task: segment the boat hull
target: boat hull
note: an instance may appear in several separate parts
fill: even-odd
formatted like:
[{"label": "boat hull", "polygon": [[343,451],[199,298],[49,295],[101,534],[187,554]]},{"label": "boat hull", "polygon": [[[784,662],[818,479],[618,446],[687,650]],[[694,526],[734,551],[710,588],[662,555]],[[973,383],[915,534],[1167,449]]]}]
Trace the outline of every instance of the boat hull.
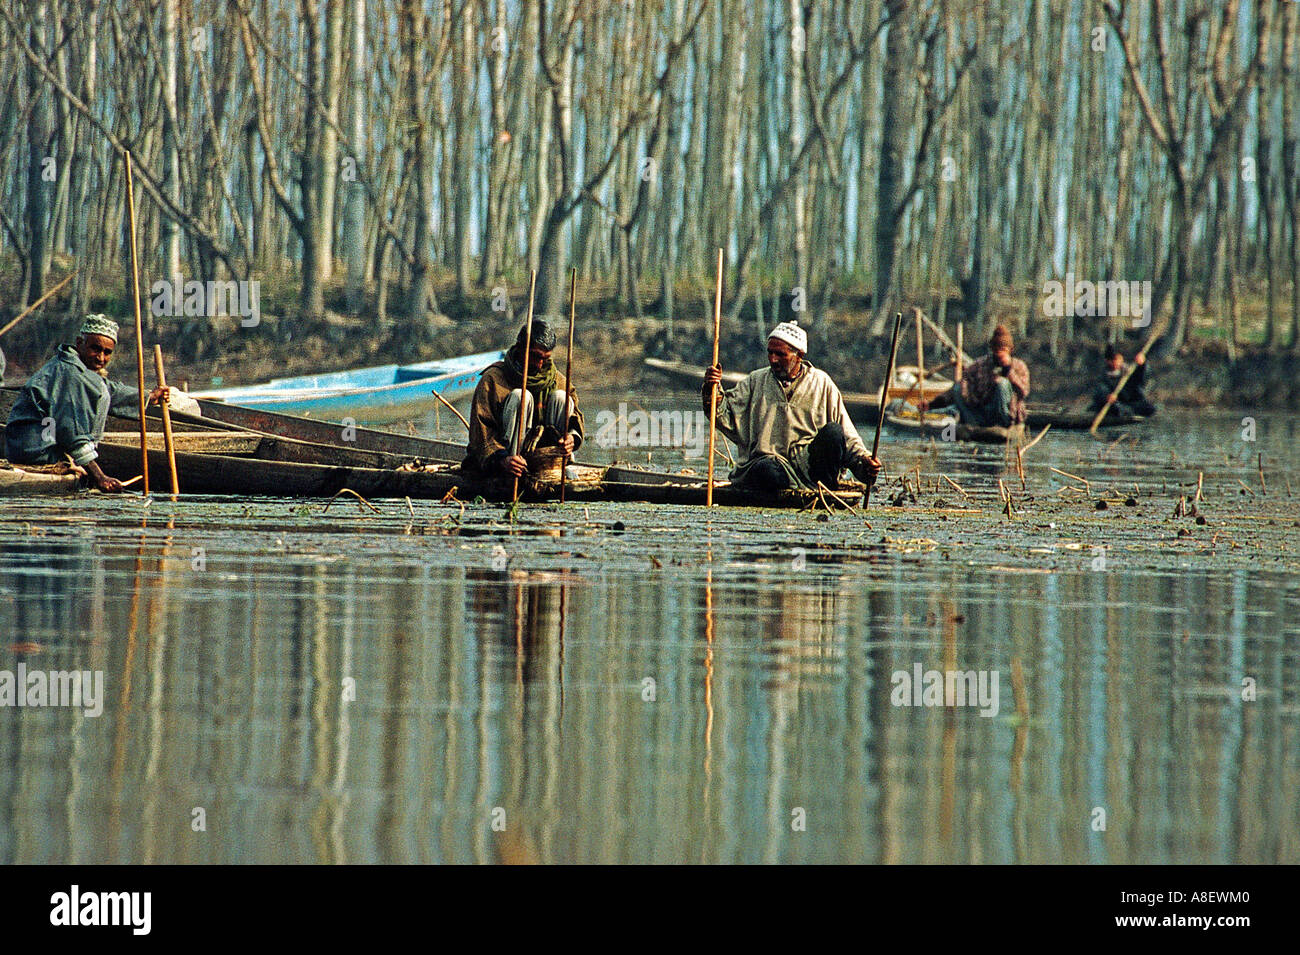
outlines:
[{"label": "boat hull", "polygon": [[60,496],[76,494],[82,487],[78,474],[60,473],[48,467],[32,468],[12,465],[0,458],[0,497],[13,496]]},{"label": "boat hull", "polygon": [[[1063,410],[1045,409],[1037,409],[1031,406],[1028,410],[1026,425],[1031,430],[1040,430],[1049,425],[1055,430],[1064,431],[1090,431],[1096,412],[1072,413]],[[1098,427],[1102,428],[1114,428],[1127,427],[1143,423],[1149,419],[1143,416],[1125,415],[1109,412]]]},{"label": "boat hull", "polygon": [[1021,424],[1005,427],[996,426],[982,427],[957,423],[952,416],[930,416],[923,422],[916,417],[895,414],[886,412],[885,424],[899,434],[965,442],[991,444],[1002,444],[1023,441],[1025,436],[1025,426]]},{"label": "boat hull", "polygon": [[273,380],[262,385],[197,392],[195,398],[236,404],[252,409],[338,420],[348,417],[371,423],[388,423],[419,416],[441,405],[434,392],[450,403],[472,394],[484,369],[505,355],[500,350],[451,359],[407,365],[389,365],[351,371]]}]

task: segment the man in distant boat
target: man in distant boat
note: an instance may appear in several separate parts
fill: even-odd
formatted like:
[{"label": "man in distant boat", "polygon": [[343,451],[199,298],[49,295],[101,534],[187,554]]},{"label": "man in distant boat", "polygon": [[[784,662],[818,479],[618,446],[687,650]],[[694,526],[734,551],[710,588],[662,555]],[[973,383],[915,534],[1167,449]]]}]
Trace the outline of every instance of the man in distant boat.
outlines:
[{"label": "man in distant boat", "polygon": [[[99,491],[120,492],[124,485],[104,473],[97,463],[97,444],[102,439],[109,411],[116,408],[137,409],[138,390],[107,379],[107,368],[117,345],[118,325],[103,314],[91,314],[85,318],[74,344],[60,346],[55,356],[27,381],[10,413],[5,430],[6,457],[13,464],[53,464],[66,457],[83,469]],[[168,402],[175,410],[199,414],[198,402],[176,389],[156,388],[149,394],[150,403]]]},{"label": "man in distant boat", "polygon": [[[528,353],[527,393],[521,396],[527,327],[521,327],[516,341],[504,358],[485,369],[474,393],[469,421],[468,453],[463,468],[490,477],[517,478],[528,473],[524,451],[551,447],[572,455],[581,445],[584,434],[583,417],[577,406],[577,395],[570,395],[567,381],[554,364],[552,357],[557,338],[555,331],[544,320],[533,320]],[[524,404],[524,425],[522,439],[516,433],[521,399]]]},{"label": "man in distant boat", "polygon": [[1092,412],[1099,412],[1104,405],[1111,404],[1110,413],[1128,416],[1150,417],[1156,413],[1156,409],[1143,392],[1145,381],[1145,355],[1139,352],[1134,358],[1135,368],[1119,394],[1114,393],[1125,373],[1125,360],[1122,352],[1112,344],[1107,344],[1104,355],[1105,367],[1098,378],[1092,396]]},{"label": "man in distant boat", "polygon": [[1027,416],[1026,402],[1030,385],[1028,368],[1024,361],[1013,357],[1013,340],[1009,329],[999,323],[989,341],[989,354],[973,361],[965,368],[960,382],[955,383],[951,389],[928,402],[923,400],[916,403],[922,411],[953,406],[962,424],[978,427],[1009,427],[1024,423]]},{"label": "man in distant boat", "polygon": [[[733,485],[763,492],[816,486],[820,482],[833,489],[838,483],[841,471],[848,467],[861,482],[872,486],[883,467],[868,451],[856,431],[837,387],[828,374],[807,361],[807,331],[794,322],[781,322],[772,331],[767,341],[768,367],[754,371],[732,389],[719,394],[717,409],[717,429],[739,447],[739,462],[729,476]],[[706,368],[702,395],[705,412],[709,410],[713,391],[723,380],[720,366]]]}]

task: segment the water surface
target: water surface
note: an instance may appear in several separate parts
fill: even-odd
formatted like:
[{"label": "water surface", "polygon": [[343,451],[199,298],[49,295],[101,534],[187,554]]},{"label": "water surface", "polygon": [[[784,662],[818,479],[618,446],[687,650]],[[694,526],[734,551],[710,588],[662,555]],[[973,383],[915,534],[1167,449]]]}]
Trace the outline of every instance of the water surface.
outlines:
[{"label": "water surface", "polygon": [[[1300,511],[1287,485],[1300,486],[1293,419],[1259,416],[1254,442],[1242,440],[1241,414],[1167,414],[1162,427],[1105,439],[1051,434],[1028,455],[1024,488],[1003,450],[884,438],[881,452],[891,473],[865,515],[614,505],[527,506],[510,523],[502,507],[378,501],[375,514],[350,501],[98,498],[0,503],[0,668],[102,670],[103,714],[68,708],[0,708],[0,862],[1294,862],[1300,859]],[[916,668],[998,674],[998,708],[896,705],[897,676]],[[678,448],[590,448],[584,457],[698,466]],[[891,508],[899,473],[920,465],[920,499]],[[1200,475],[1203,523],[1171,516],[1179,496],[1193,497]],[[647,407],[694,409],[683,397],[658,396]],[[1012,673],[1018,662],[1025,681],[1020,718]]]}]

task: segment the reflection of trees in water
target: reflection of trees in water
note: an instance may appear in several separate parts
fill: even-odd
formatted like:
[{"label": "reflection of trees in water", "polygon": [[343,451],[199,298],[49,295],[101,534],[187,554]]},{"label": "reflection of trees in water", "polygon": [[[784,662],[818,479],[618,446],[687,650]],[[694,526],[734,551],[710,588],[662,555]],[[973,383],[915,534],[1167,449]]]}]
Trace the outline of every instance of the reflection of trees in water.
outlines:
[{"label": "reflection of trees in water", "polygon": [[34,643],[46,648],[66,646],[85,631],[97,632],[96,622],[102,624],[105,583],[105,562],[96,559],[92,539],[52,540],[43,537],[28,541],[7,541],[4,546],[6,596],[0,603],[0,612],[7,645]]},{"label": "reflection of trees in water", "polygon": [[470,586],[469,610],[475,623],[476,638],[494,675],[482,674],[485,681],[506,688],[502,746],[506,766],[498,785],[506,821],[504,831],[492,833],[491,846],[498,861],[513,862],[549,861],[570,858],[565,846],[557,847],[557,825],[565,812],[560,799],[566,766],[571,772],[577,768],[561,756],[565,699],[564,672],[564,641],[571,587],[563,575],[551,572],[494,571],[468,569],[465,577]]}]

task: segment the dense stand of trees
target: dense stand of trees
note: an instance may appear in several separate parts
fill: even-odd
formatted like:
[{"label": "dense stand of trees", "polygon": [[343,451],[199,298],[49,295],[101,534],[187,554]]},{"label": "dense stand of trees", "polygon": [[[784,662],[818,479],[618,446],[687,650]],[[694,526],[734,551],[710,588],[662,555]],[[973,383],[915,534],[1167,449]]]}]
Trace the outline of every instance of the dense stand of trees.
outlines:
[{"label": "dense stand of trees", "polygon": [[956,295],[968,320],[991,322],[1008,292],[1021,327],[1048,321],[1053,342],[1101,319],[1045,318],[1042,288],[1051,279],[1152,281],[1169,348],[1185,343],[1197,300],[1220,335],[1236,343],[1248,289],[1267,299],[1263,337],[1268,346],[1300,348],[1300,156],[1297,152],[1300,2],[1277,0],[392,0],[12,0],[0,13],[0,252],[21,265],[25,298],[41,295],[59,255],[83,265],[76,295],[85,297],[87,276],[121,268],[125,197],[119,151],[130,147],[138,167],[143,262],[149,278],[236,279],[293,274],[303,317],[321,316],[332,288],[382,326],[391,309],[416,328],[440,309],[435,278],[452,276],[457,300],[538,272],[542,312],[559,311],[567,266],[611,285],[630,313],[656,312],[671,321],[682,294],[706,296],[717,246],[727,250],[729,314],[754,305],[761,324],[783,306],[815,324],[835,289],[857,281],[872,292],[875,330],[903,298],[943,313]]}]

